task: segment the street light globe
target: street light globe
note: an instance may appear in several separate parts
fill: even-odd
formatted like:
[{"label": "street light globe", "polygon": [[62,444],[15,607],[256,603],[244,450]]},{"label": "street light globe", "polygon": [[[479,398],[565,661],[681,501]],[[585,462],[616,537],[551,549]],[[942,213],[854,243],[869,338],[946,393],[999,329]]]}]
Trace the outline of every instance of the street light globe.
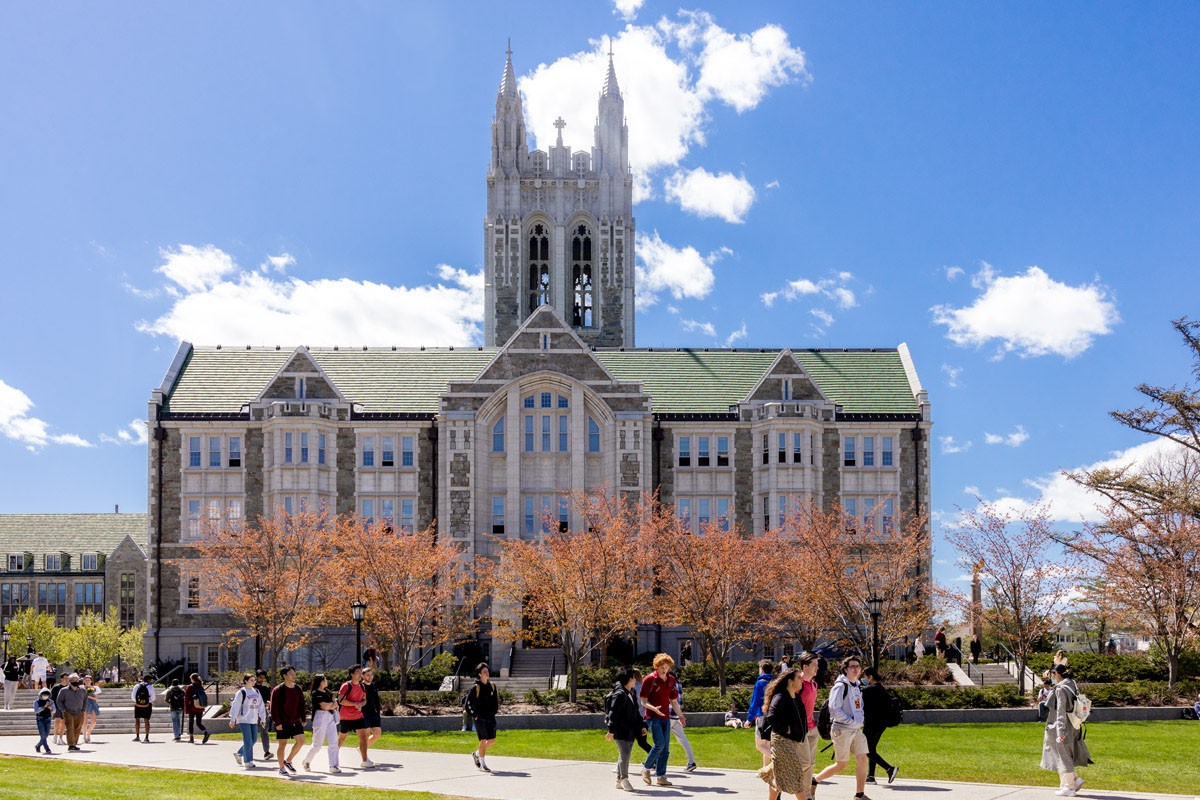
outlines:
[{"label": "street light globe", "polygon": [[353,620],[360,623],[365,617],[365,612],[367,607],[367,603],[361,600],[356,600],[351,606]]},{"label": "street light globe", "polygon": [[867,602],[870,614],[876,617],[882,614],[882,611],[884,603],[883,599],[882,599],[877,596],[872,596]]}]

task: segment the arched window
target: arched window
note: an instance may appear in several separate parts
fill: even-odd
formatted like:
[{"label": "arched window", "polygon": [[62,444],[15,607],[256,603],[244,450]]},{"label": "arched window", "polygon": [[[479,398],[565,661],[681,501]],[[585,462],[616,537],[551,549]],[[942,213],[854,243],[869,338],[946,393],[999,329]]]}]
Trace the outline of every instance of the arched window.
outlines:
[{"label": "arched window", "polygon": [[548,230],[540,223],[534,226],[530,233],[528,244],[529,284],[529,313],[533,312],[541,305],[551,303],[551,295]]},{"label": "arched window", "polygon": [[505,448],[504,431],[504,417],[501,417],[495,424],[492,429],[492,451],[496,453],[503,453]]},{"label": "arched window", "polygon": [[572,323],[574,327],[594,327],[594,308],[592,278],[593,271],[592,260],[592,237],[586,225],[580,224],[574,230],[572,236],[572,246],[573,310]]}]

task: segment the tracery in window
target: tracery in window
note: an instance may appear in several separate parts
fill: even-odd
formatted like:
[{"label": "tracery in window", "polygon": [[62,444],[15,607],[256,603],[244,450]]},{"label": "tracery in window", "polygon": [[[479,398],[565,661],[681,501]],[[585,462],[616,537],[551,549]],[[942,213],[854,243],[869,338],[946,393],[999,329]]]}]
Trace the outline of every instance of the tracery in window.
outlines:
[{"label": "tracery in window", "polygon": [[529,286],[529,314],[541,305],[551,303],[551,295],[548,230],[540,223],[533,226],[528,242]]},{"label": "tracery in window", "polygon": [[572,252],[573,310],[572,323],[574,327],[592,327],[594,323],[594,310],[592,276],[592,237],[586,225],[580,224],[574,229],[572,239]]}]

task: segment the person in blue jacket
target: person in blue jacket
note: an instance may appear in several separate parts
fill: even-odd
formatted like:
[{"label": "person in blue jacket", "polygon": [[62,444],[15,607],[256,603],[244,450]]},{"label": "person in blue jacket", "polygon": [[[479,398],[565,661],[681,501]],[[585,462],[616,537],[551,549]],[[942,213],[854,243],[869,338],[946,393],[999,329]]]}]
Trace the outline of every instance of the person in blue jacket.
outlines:
[{"label": "person in blue jacket", "polygon": [[747,714],[747,725],[755,728],[754,740],[756,748],[762,754],[764,768],[770,762],[771,756],[770,733],[763,737],[759,721],[764,713],[763,705],[765,689],[772,679],[773,663],[771,659],[764,659],[759,662],[760,673],[755,683],[752,693]]}]

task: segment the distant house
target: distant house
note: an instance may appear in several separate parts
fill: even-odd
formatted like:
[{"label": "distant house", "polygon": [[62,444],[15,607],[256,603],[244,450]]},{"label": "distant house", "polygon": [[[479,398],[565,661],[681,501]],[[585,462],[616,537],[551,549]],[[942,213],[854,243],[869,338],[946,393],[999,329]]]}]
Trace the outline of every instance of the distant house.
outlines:
[{"label": "distant house", "polygon": [[148,515],[112,513],[108,514],[0,514],[0,551],[5,559],[0,572],[0,625],[6,625],[14,615],[27,607],[55,615],[58,626],[73,627],[84,610],[106,615],[114,607],[123,627],[132,627],[146,620],[146,600]]}]

